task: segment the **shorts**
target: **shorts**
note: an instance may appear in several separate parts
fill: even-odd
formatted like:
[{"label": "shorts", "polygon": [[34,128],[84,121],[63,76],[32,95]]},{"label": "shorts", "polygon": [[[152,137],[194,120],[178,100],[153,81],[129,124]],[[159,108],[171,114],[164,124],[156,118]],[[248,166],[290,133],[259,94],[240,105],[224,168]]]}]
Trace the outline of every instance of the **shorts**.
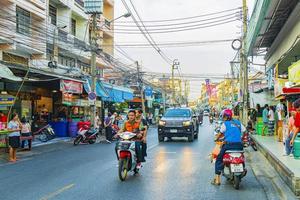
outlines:
[{"label": "shorts", "polygon": [[9,146],[13,148],[19,148],[20,146],[20,136],[10,136],[9,139]]}]

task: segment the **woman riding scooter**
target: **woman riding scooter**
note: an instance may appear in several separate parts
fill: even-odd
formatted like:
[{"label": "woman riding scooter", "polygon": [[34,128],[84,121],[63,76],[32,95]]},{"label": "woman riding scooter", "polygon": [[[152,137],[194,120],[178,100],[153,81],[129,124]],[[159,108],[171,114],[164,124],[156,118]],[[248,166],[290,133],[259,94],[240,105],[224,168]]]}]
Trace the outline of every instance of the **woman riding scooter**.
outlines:
[{"label": "woman riding scooter", "polygon": [[211,183],[214,185],[220,185],[221,183],[221,174],[224,168],[223,161],[223,157],[226,151],[229,150],[243,150],[243,146],[241,138],[242,134],[242,132],[246,131],[245,127],[242,125],[240,121],[233,119],[232,118],[233,114],[232,110],[226,108],[223,112],[223,116],[224,122],[221,126],[219,135],[217,138],[224,136],[224,143],[216,160],[215,167],[215,177]]}]

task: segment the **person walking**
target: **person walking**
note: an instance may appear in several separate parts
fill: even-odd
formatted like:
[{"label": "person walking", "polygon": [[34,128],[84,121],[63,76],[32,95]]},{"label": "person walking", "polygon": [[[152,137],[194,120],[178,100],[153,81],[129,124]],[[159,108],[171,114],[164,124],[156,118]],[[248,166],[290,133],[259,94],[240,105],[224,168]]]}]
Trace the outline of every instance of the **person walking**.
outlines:
[{"label": "person walking", "polygon": [[292,147],[290,143],[293,137],[294,133],[294,125],[295,121],[296,111],[295,109],[291,109],[290,111],[290,115],[292,116],[289,117],[288,126],[288,136],[287,136],[284,144],[285,146],[285,154],[286,156],[290,155],[292,151]]},{"label": "person walking", "polygon": [[292,138],[290,142],[290,146],[293,147],[294,143],[294,141],[296,137],[300,132],[300,98],[298,99],[293,103],[293,107],[294,107],[296,111],[294,119],[295,120],[294,123],[293,134]]},{"label": "person walking", "polygon": [[[31,129],[31,127],[28,121],[27,121],[25,117],[24,116],[21,120],[22,126],[21,131],[21,135],[22,137],[26,137],[28,138],[32,136]],[[25,142],[27,141],[28,145],[28,150],[31,150],[32,143],[32,139],[28,139],[26,140],[22,140],[21,146],[22,150],[25,146]]]},{"label": "person walking", "polygon": [[110,113],[107,114],[109,115],[105,118],[104,125],[106,136],[106,141],[107,143],[111,143],[112,139],[112,125],[113,123],[112,118],[112,114]]},{"label": "person walking", "polygon": [[279,101],[281,102],[277,104],[276,109],[277,123],[276,130],[278,138],[278,141],[281,142],[282,142],[283,138],[283,120],[285,116],[284,106],[283,105],[284,101],[283,99]]},{"label": "person walking", "polygon": [[269,112],[269,108],[268,104],[265,104],[262,114],[263,122],[264,126],[263,124],[262,135],[263,137],[265,134],[265,130],[268,126],[269,121],[268,116]]},{"label": "person walking", "polygon": [[274,131],[275,119],[274,107],[272,106],[269,107],[268,118],[269,119],[268,126],[268,135],[270,136],[274,135]]},{"label": "person walking", "polygon": [[22,127],[22,125],[20,121],[17,113],[13,113],[12,115],[12,119],[8,124],[8,130],[12,132],[8,134],[9,148],[9,162],[16,162],[17,160],[16,155],[16,151],[20,146],[20,131]]}]

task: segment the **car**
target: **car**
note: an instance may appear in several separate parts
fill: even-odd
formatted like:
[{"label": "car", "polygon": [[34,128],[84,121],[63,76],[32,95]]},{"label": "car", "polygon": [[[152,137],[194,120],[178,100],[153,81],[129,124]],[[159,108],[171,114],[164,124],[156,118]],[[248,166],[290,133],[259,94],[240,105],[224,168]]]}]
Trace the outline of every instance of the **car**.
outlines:
[{"label": "car", "polygon": [[198,134],[199,128],[197,120],[197,116],[193,113],[192,109],[188,108],[169,108],[163,116],[159,121],[158,126],[158,138],[159,142],[163,142],[166,136],[168,138],[177,137],[187,137],[189,142],[191,142],[198,138]]},{"label": "car", "polygon": [[205,110],[203,113],[204,116],[209,116],[209,112]]}]

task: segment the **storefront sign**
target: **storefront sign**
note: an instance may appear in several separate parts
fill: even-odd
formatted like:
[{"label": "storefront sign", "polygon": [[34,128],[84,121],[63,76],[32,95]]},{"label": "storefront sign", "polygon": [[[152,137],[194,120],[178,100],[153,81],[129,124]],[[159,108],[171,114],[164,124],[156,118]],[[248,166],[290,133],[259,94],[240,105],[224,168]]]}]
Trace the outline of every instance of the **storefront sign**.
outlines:
[{"label": "storefront sign", "polygon": [[72,105],[73,101],[72,98],[73,100],[73,95],[70,93],[63,93],[62,103],[65,105]]},{"label": "storefront sign", "polygon": [[86,107],[90,105],[88,100],[82,99],[74,99],[73,104],[74,106],[85,107]]},{"label": "storefront sign", "polygon": [[299,61],[295,63],[288,68],[288,72],[289,82],[295,83],[296,84],[300,83],[300,61]]},{"label": "storefront sign", "polygon": [[285,79],[282,79],[279,78],[275,79],[274,89],[274,93],[275,97],[276,97],[282,94],[283,92],[283,88],[285,87],[285,83],[289,80]]},{"label": "storefront sign", "polygon": [[82,94],[83,87],[82,83],[74,81],[68,80],[61,80],[60,83],[60,91],[67,93],[80,94]]},{"label": "storefront sign", "polygon": [[14,99],[16,98],[12,97],[1,97],[0,95],[0,107],[1,105],[4,106],[8,106],[13,104],[14,103]]}]

